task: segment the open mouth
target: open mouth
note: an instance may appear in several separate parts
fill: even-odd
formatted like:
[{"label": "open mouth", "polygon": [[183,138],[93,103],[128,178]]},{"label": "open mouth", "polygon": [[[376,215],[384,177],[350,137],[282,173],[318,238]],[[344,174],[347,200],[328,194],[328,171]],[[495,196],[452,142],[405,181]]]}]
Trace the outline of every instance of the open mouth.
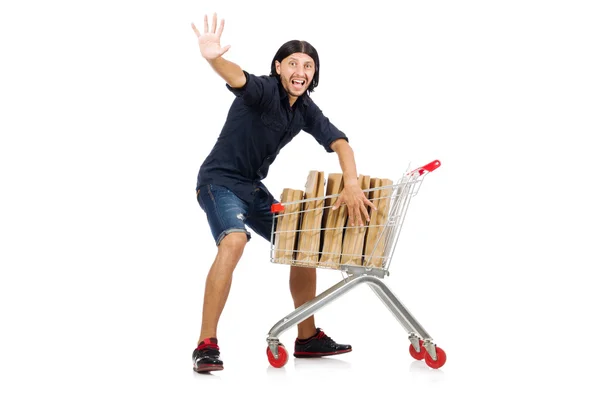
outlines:
[{"label": "open mouth", "polygon": [[292,86],[297,89],[302,89],[306,82],[304,79],[292,79],[291,82],[292,82]]}]

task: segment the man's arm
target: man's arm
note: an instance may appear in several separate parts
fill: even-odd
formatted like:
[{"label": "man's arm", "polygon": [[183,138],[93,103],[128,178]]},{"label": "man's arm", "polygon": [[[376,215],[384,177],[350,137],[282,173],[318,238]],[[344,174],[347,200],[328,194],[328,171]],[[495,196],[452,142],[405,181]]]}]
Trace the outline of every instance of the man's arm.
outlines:
[{"label": "man's arm", "polygon": [[331,148],[338,156],[343,175],[344,187],[338,199],[331,210],[336,210],[341,204],[345,203],[348,209],[348,214],[351,227],[357,223],[364,227],[361,215],[361,212],[368,223],[370,220],[366,206],[368,205],[376,211],[376,206],[368,200],[358,183],[358,179],[353,149],[345,139],[338,139],[331,144]]},{"label": "man's arm", "polygon": [[351,186],[355,184],[358,185],[358,178],[354,156],[353,150],[347,141],[343,139],[338,139],[330,145],[332,149],[338,156],[340,164],[343,174],[344,186]]},{"label": "man's arm", "polygon": [[308,107],[306,115],[306,123],[304,130],[310,134],[325,148],[327,152],[335,152],[338,156],[343,175],[344,187],[338,199],[333,206],[331,210],[335,210],[343,204],[347,205],[350,225],[353,226],[357,223],[363,227],[363,215],[366,222],[370,221],[366,205],[376,210],[375,205],[367,199],[358,182],[357,171],[355,162],[354,153],[348,142],[346,135],[334,126],[311,99],[307,97]]},{"label": "man's arm", "polygon": [[212,26],[209,30],[208,17],[204,15],[204,32],[202,35],[192,22],[192,28],[197,36],[200,49],[202,55],[207,61],[218,75],[225,80],[227,84],[233,88],[242,88],[246,83],[246,77],[241,67],[234,63],[223,58],[222,55],[230,49],[230,44],[221,48],[220,40],[224,25],[224,20],[222,20],[217,30],[217,16],[215,12],[212,21]]},{"label": "man's arm", "polygon": [[233,88],[239,88],[243,87],[246,83],[246,77],[241,67],[238,65],[221,57],[211,60],[207,60],[215,72],[224,79],[227,84]]}]

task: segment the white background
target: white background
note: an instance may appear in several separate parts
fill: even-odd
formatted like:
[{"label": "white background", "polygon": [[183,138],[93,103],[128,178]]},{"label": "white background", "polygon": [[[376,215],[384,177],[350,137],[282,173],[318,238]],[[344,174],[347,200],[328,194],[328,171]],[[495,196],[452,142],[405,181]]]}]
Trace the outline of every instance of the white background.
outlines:
[{"label": "white background", "polygon": [[[597,355],[598,252],[597,135],[600,129],[600,14],[595,1],[425,1],[393,2],[267,1],[172,1],[6,1],[0,7],[0,262],[0,395],[9,396],[48,394],[68,396],[235,395],[257,389],[263,395],[348,395],[354,392],[393,395],[493,395],[555,391],[594,396]],[[291,39],[309,40],[321,57],[321,83],[312,97],[331,120],[350,137],[360,173],[396,179],[408,168],[439,159],[443,165],[427,177],[409,210],[387,283],[448,355],[447,364],[437,372],[410,358],[405,331],[366,286],[356,289],[317,313],[317,324],[340,343],[352,343],[354,352],[336,358],[308,361],[291,359],[283,369],[270,368],[265,353],[267,331],[293,308],[287,285],[288,266],[269,263],[269,243],[254,237],[236,271],[232,290],[218,330],[226,370],[209,376],[193,374],[191,356],[199,332],[204,281],[216,249],[194,192],[198,168],[219,134],[233,96],[200,55],[190,22],[202,26],[203,15],[215,11],[227,21],[221,43],[233,46],[226,56],[253,74],[268,74],[272,57],[281,44]],[[302,189],[309,171],[340,172],[335,154],[328,154],[307,134],[302,133],[281,152],[264,183],[277,195],[285,186]],[[319,292],[342,279],[339,272],[319,269]],[[280,337],[291,353],[296,330],[291,329]]]}]

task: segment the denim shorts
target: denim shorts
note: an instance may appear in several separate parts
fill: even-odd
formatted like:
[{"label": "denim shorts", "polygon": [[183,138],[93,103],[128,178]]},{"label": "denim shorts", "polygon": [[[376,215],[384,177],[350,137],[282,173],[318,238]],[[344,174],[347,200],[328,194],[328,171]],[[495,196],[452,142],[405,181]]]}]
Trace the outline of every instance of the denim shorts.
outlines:
[{"label": "denim shorts", "polygon": [[208,184],[200,186],[196,196],[200,206],[206,214],[212,234],[217,246],[226,235],[233,232],[244,232],[247,236],[247,242],[251,237],[251,233],[247,230],[246,225],[260,236],[270,242],[273,225],[273,213],[271,213],[271,206],[276,200],[270,195],[259,189],[255,191],[253,202],[249,203],[241,199],[227,188],[219,185]]}]

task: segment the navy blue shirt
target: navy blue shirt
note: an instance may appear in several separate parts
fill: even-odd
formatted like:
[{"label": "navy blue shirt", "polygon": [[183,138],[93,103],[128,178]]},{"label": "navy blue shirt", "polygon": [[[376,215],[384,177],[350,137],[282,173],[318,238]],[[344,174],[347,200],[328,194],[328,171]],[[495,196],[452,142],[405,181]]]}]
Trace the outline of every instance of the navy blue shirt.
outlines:
[{"label": "navy blue shirt", "polygon": [[224,125],[215,145],[201,166],[198,175],[196,190],[202,185],[213,184],[227,187],[239,197],[252,203],[254,191],[261,189],[272,196],[261,181],[267,176],[269,168],[283,147],[288,143],[302,130],[312,135],[327,152],[334,152],[329,145],[337,139],[348,139],[345,134],[335,127],[306,93],[297,99],[291,108],[288,95],[277,77],[257,76],[244,71],[247,81],[243,88],[233,88],[226,84],[227,88],[236,96],[229,111]]}]

